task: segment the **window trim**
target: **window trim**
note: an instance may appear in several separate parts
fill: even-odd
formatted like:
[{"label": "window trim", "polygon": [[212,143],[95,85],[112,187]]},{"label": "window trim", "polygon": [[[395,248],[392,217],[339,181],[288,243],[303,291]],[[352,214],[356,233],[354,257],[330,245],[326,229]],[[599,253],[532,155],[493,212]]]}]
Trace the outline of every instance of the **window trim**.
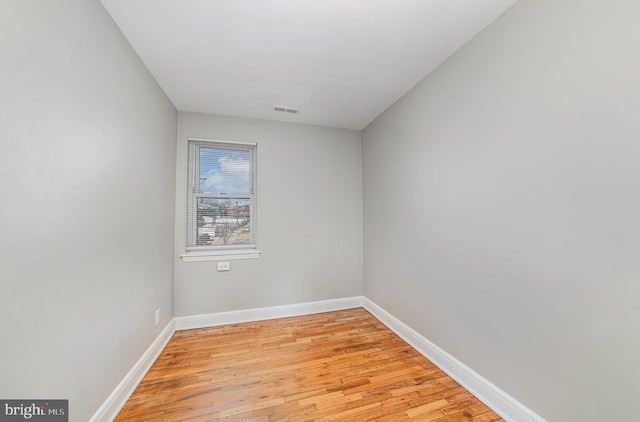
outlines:
[{"label": "window trim", "polygon": [[245,250],[206,250],[190,251],[180,256],[184,262],[194,262],[215,261],[226,260],[249,259],[259,258],[261,251],[255,249]]},{"label": "window trim", "polygon": [[[257,213],[256,205],[257,167],[257,143],[211,139],[194,137],[187,137],[187,164],[186,169],[187,177],[186,208],[185,223],[186,227],[184,248],[186,253],[179,255],[183,262],[192,262],[258,258],[260,254],[257,245],[256,217]],[[250,178],[252,182],[252,192],[248,195],[238,195],[196,194],[193,190],[195,181],[190,180],[189,174],[199,175],[199,161],[196,153],[190,155],[190,146],[191,142],[198,142],[216,144],[227,144],[231,146],[251,147],[251,161],[252,161]],[[191,201],[196,201],[200,197],[238,199],[242,198],[250,201],[251,205],[252,244],[228,245],[188,246],[190,239],[194,239],[192,231],[196,227],[191,227],[189,221],[191,217],[189,212],[193,205],[189,206]]]}]

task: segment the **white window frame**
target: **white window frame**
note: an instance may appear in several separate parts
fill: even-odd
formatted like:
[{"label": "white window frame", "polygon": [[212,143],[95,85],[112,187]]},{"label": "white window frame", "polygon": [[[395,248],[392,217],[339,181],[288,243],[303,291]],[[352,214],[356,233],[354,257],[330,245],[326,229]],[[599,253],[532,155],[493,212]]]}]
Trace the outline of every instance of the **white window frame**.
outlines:
[{"label": "white window frame", "polygon": [[[198,138],[187,138],[187,154],[188,158],[187,169],[187,192],[186,219],[185,223],[186,229],[186,253],[180,256],[184,262],[191,262],[242,259],[259,258],[260,252],[257,248],[257,236],[256,223],[257,209],[256,205],[257,175],[257,143],[229,141]],[[215,148],[215,145],[226,144],[232,149],[234,145],[242,149],[249,147],[251,167],[250,179],[252,184],[252,192],[248,195],[206,194],[198,192],[200,172],[199,167],[199,146],[190,147],[191,143],[211,143]],[[224,245],[190,246],[194,241],[197,231],[197,216],[189,215],[196,212],[198,198],[244,199],[250,202],[250,226],[252,242],[247,245]]]}]

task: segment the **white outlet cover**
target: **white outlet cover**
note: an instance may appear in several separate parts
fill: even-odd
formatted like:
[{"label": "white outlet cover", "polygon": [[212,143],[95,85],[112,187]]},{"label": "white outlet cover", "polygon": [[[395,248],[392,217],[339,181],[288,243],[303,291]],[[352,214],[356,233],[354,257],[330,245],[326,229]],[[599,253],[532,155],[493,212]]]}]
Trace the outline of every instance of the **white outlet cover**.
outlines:
[{"label": "white outlet cover", "polygon": [[230,271],[230,262],[218,262],[217,265],[217,271]]}]

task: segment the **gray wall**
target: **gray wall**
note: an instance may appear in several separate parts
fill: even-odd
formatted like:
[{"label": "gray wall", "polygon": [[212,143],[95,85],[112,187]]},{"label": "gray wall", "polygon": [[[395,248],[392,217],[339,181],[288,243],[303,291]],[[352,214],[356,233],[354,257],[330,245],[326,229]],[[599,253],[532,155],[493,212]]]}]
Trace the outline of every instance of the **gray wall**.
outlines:
[{"label": "gray wall", "polygon": [[[177,113],[98,1],[76,0],[2,0],[0,18],[0,210],[0,398],[70,398],[71,421],[87,421],[136,362],[172,317],[173,232],[175,185],[175,141]],[[161,324],[154,326],[154,309],[162,308]]]},{"label": "gray wall", "polygon": [[[361,140],[359,131],[180,112],[178,120],[178,152],[176,202],[176,242],[174,303],[176,316],[194,315],[348,297],[362,294],[362,207]],[[262,255],[258,258],[231,261],[231,272],[216,272],[216,262],[184,263],[178,256],[185,251],[186,165],[187,137],[195,137],[258,143],[258,192],[257,243]]]},{"label": "gray wall", "polygon": [[550,421],[607,421],[637,420],[635,405],[640,394],[640,256],[640,24],[640,2],[619,0],[522,0],[377,119],[363,131],[363,159],[365,246],[365,295]]}]

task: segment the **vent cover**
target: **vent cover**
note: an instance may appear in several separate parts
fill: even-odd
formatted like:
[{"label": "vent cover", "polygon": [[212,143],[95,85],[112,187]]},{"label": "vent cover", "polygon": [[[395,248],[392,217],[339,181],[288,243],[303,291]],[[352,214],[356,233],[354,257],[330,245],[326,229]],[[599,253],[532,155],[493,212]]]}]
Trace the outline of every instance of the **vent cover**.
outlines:
[{"label": "vent cover", "polygon": [[298,114],[299,112],[299,108],[294,107],[284,106],[274,105],[273,108],[274,111],[277,112],[293,114]]}]

